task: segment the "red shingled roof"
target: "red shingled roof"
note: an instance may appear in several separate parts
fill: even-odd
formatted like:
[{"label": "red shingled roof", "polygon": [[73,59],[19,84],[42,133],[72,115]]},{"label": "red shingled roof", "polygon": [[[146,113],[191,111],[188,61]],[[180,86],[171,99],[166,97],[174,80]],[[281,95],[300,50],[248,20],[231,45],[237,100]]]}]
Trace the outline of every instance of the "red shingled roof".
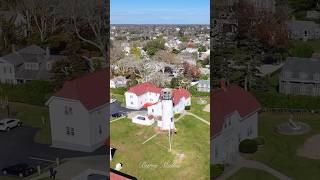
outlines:
[{"label": "red shingled roof", "polygon": [[110,180],[136,180],[138,179],[134,177],[127,174],[123,173],[119,171],[113,170],[115,169],[110,168]]},{"label": "red shingled roof", "polygon": [[109,101],[108,97],[107,80],[107,70],[102,70],[92,73],[88,74],[76,79],[74,79],[70,81],[65,82],[64,87],[54,94],[55,97],[59,97],[71,99],[78,100],[89,110],[100,106],[105,104]]},{"label": "red shingled roof", "polygon": [[256,111],[261,107],[258,101],[251,94],[240,87],[236,85],[228,85],[230,86],[225,86],[224,88],[214,92],[213,93],[211,101],[212,107],[212,112],[213,122],[211,125],[211,138],[212,138],[216,135],[222,130],[225,118],[227,115],[236,111],[240,114],[241,117],[245,117],[247,115]]},{"label": "red shingled roof", "polygon": [[133,93],[134,93],[138,96],[142,95],[147,92],[161,93],[161,88],[159,88],[154,85],[150,83],[146,82],[147,83],[142,83],[132,87],[127,91]]},{"label": "red shingled roof", "polygon": [[174,89],[173,92],[173,101],[174,105],[178,104],[181,98],[184,97],[186,99],[190,97],[191,95],[192,94],[185,89]]}]

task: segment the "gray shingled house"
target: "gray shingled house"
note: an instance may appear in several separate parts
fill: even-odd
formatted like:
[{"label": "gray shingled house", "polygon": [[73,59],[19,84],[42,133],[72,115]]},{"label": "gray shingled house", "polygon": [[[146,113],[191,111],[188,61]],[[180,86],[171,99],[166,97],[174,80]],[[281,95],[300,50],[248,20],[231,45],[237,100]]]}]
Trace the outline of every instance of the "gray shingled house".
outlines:
[{"label": "gray shingled house", "polygon": [[304,21],[296,20],[292,20],[286,22],[288,30],[289,30],[289,37],[292,39],[299,39],[308,40],[319,39],[320,37],[320,25],[318,24],[313,21]]},{"label": "gray shingled house", "polygon": [[279,89],[280,93],[295,95],[319,96],[320,96],[320,59],[312,58],[305,58],[289,57],[286,62],[282,69],[279,79]]},{"label": "gray shingled house", "polygon": [[50,80],[52,76],[51,70],[53,65],[56,61],[60,60],[65,56],[59,55],[51,55],[49,48],[45,50],[40,47],[35,45],[32,45],[17,51],[13,48],[13,52],[7,55],[0,57],[0,83],[8,83],[12,84],[23,83],[27,81],[36,80]]},{"label": "gray shingled house", "polygon": [[199,83],[197,85],[197,90],[200,92],[210,92],[210,80],[199,80]]}]

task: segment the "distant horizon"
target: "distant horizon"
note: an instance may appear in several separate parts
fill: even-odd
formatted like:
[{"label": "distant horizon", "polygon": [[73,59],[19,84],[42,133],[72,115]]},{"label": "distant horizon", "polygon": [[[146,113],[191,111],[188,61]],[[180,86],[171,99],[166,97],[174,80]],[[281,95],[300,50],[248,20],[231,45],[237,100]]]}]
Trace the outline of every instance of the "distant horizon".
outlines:
[{"label": "distant horizon", "polygon": [[110,21],[112,25],[122,24],[137,25],[210,25],[210,0],[166,0],[159,1],[141,0],[111,0],[110,5]]}]

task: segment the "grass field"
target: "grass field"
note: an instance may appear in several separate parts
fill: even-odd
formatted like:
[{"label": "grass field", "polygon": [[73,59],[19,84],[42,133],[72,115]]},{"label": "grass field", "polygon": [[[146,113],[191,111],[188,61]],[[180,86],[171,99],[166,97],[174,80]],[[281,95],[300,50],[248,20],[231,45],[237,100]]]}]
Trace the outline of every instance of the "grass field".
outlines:
[{"label": "grass field", "polygon": [[203,111],[203,108],[207,105],[205,104],[203,105],[197,104],[197,102],[200,98],[207,101],[209,104],[210,100],[210,97],[192,97],[191,107],[190,112],[195,114],[199,116],[208,121],[210,121],[210,113],[208,112]]},{"label": "grass field", "polygon": [[233,175],[229,178],[226,180],[279,180],[279,179],[268,173],[264,171],[254,169],[246,168],[242,168]]},{"label": "grass field", "polygon": [[[118,149],[113,160],[111,162],[111,167],[114,168],[116,164],[120,162],[123,163],[123,169],[120,171],[136,177],[139,179],[151,179],[155,180],[172,179],[201,180],[204,179],[209,179],[210,163],[210,155],[209,126],[197,120],[190,116],[186,116],[179,121],[175,125],[178,130],[177,134],[173,135],[172,147],[172,151],[168,152],[168,137],[167,133],[162,133],[152,139],[144,144],[141,144],[156,133],[153,127],[146,127],[135,125],[128,118],[111,123],[111,146],[112,146]],[[184,153],[184,157],[178,155]]]},{"label": "grass field", "polygon": [[[22,103],[10,103],[10,111],[12,115],[16,118],[20,119],[23,123],[25,125],[32,126],[30,127],[40,128],[35,137],[35,142],[46,144],[51,144],[51,133],[50,128],[49,115],[48,108],[44,107],[35,106]],[[0,117],[4,118],[7,117],[7,110],[5,109],[0,109]],[[46,120],[45,124],[42,123],[42,117]]]},{"label": "grass field", "polygon": [[277,170],[296,180],[316,180],[320,179],[320,160],[314,160],[301,157],[296,155],[296,150],[303,145],[306,139],[316,134],[320,134],[320,115],[308,114],[304,114],[300,120],[310,125],[312,129],[312,131],[306,134],[302,135],[289,136],[281,135],[275,131],[276,126],[282,122],[288,121],[289,115],[288,113],[261,113],[259,116],[259,129],[258,127],[259,136],[263,136],[266,140],[266,144],[258,150],[259,151],[248,158],[260,161]]}]

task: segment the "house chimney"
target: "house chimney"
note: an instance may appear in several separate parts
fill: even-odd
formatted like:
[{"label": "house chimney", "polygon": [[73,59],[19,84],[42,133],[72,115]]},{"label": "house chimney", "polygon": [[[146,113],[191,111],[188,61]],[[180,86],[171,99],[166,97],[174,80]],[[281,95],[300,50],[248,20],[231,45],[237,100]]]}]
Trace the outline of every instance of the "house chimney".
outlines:
[{"label": "house chimney", "polygon": [[50,48],[48,47],[46,47],[46,59],[49,59],[50,55]]},{"label": "house chimney", "polygon": [[220,82],[220,86],[222,90],[227,91],[227,85],[225,80],[223,79],[221,79]]}]

